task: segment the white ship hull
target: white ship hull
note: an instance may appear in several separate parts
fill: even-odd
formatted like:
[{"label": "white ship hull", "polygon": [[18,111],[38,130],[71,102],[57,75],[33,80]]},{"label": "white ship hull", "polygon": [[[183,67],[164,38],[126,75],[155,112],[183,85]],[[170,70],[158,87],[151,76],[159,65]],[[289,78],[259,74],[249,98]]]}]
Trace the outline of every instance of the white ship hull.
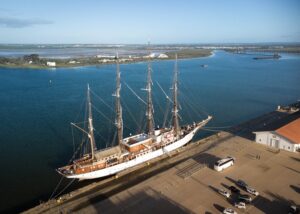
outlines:
[{"label": "white ship hull", "polygon": [[99,178],[107,176],[116,174],[117,173],[127,169],[146,162],[150,160],[158,157],[177,149],[185,145],[192,140],[196,132],[200,129],[202,125],[198,125],[200,126],[195,127],[191,132],[179,140],[172,143],[162,148],[139,156],[134,159],[109,167],[95,171],[81,174],[68,175],[65,177],[70,178],[74,178],[82,180]]},{"label": "white ship hull", "polygon": [[[151,90],[152,85],[151,74],[151,69],[148,65],[148,70],[147,85],[145,89],[147,92],[147,109],[146,113],[147,119],[147,133],[143,133],[128,137],[123,140],[123,127],[122,112],[120,96],[121,85],[120,84],[120,74],[118,61],[117,59],[116,88],[115,96],[116,114],[117,139],[118,145],[113,147],[97,151],[94,135],[94,131],[92,115],[92,107],[90,95],[90,90],[89,85],[87,90],[88,124],[88,131],[87,131],[73,123],[71,124],[86,134],[88,138],[90,153],[85,153],[81,158],[74,160],[72,164],[57,169],[58,172],[67,178],[84,180],[87,179],[92,179],[110,176],[127,169],[146,162],[182,147],[192,140],[197,131],[209,121],[212,117],[210,116],[206,119],[198,123],[181,127],[179,123],[177,93],[178,93],[177,82],[177,65],[175,64],[173,84],[173,98],[172,119],[173,123],[172,127],[155,130],[153,115],[154,111],[153,108]],[[177,63],[177,54],[176,56],[176,63]]]}]

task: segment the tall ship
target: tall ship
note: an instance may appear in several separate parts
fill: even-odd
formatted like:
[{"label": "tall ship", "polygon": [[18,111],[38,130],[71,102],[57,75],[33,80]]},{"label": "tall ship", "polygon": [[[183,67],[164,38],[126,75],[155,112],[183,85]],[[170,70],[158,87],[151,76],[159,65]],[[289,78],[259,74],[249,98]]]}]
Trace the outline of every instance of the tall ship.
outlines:
[{"label": "tall ship", "polygon": [[177,57],[176,56],[172,89],[172,126],[155,129],[154,118],[154,110],[152,100],[152,71],[150,61],[148,62],[147,81],[146,88],[147,96],[146,109],[147,131],[142,133],[123,138],[123,126],[121,100],[120,68],[117,56],[116,72],[115,109],[116,120],[115,124],[117,131],[117,145],[103,149],[97,150],[95,141],[92,111],[92,106],[90,92],[90,88],[88,85],[87,94],[88,118],[88,130],[85,130],[73,123],[74,125],[87,135],[87,143],[89,150],[77,159],[75,159],[67,165],[56,170],[66,178],[83,180],[88,179],[94,179],[109,176],[143,163],[166,154],[183,146],[190,142],[198,130],[207,124],[213,117],[209,116],[204,120],[187,125],[180,125],[179,121],[178,92],[178,80]]}]

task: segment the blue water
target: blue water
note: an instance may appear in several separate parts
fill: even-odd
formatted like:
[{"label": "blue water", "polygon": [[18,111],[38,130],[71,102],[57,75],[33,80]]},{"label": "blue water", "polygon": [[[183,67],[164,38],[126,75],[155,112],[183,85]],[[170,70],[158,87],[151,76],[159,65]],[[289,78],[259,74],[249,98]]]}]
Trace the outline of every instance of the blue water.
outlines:
[{"label": "blue water", "polygon": [[[74,68],[44,69],[16,69],[0,68],[0,153],[0,165],[2,170],[0,178],[0,211],[17,206],[28,205],[33,201],[37,202],[40,197],[44,199],[50,195],[59,179],[54,169],[65,164],[71,158],[73,151],[72,134],[69,122],[82,122],[84,115],[84,105],[87,83],[89,83],[93,91],[99,95],[107,103],[113,107],[113,94],[115,83],[115,65],[106,65]],[[205,118],[207,114],[214,115],[214,120],[208,126],[229,126],[237,124],[275,109],[277,105],[288,104],[300,99],[300,56],[283,54],[281,60],[253,60],[252,56],[231,54],[219,51],[214,56],[205,58],[179,60],[180,95],[182,124]],[[141,89],[145,86],[147,63],[137,63],[121,65],[122,79],[122,98],[125,128],[125,136],[143,128],[144,114],[144,106],[125,86],[125,82],[136,91],[139,96],[145,97],[145,93]],[[167,101],[155,82],[158,81],[165,91],[169,94],[174,64],[174,60],[153,62],[154,101],[156,118],[156,124],[161,126],[163,122],[163,116],[167,105]],[[112,141],[113,131],[111,122],[94,110],[94,124],[98,134],[96,138],[98,147],[105,147],[106,143]],[[113,112],[96,97],[92,96],[95,107],[113,121]],[[207,64],[208,68],[202,68],[201,64]]]}]

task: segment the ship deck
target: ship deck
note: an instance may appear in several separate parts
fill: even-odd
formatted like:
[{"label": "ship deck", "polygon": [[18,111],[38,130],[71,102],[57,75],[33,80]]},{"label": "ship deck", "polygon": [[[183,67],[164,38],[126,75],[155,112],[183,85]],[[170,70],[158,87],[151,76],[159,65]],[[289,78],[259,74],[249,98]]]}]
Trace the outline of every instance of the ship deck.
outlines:
[{"label": "ship deck", "polygon": [[120,155],[121,153],[121,149],[119,145],[112,147],[106,149],[100,150],[95,153],[95,156],[97,160],[103,159],[109,156],[116,155]]},{"label": "ship deck", "polygon": [[[124,140],[127,145],[131,145],[144,141],[149,138],[148,134],[143,133],[135,136],[134,136],[126,138]],[[127,138],[128,140],[128,141],[126,140]]]}]

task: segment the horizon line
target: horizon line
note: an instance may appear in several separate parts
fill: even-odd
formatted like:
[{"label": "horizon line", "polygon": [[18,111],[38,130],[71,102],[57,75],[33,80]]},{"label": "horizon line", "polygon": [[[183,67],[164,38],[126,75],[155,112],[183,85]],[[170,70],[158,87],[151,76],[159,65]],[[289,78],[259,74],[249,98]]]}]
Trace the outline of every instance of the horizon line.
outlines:
[{"label": "horizon line", "polygon": [[[216,45],[229,44],[234,45],[253,44],[300,44],[300,41],[288,42],[277,41],[275,42],[202,42],[180,42],[160,43],[151,43],[151,45]],[[0,42],[0,45],[148,45],[148,43],[79,43],[81,42],[77,43],[6,43]]]}]

